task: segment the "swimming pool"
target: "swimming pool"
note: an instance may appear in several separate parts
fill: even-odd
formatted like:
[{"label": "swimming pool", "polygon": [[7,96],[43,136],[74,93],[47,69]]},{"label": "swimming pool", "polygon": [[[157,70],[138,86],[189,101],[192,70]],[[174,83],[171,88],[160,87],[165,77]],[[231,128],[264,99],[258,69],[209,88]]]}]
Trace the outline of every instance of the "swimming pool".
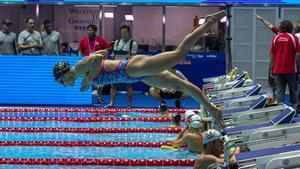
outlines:
[{"label": "swimming pool", "polygon": [[177,137],[179,130],[160,128],[170,125],[169,119],[165,118],[161,118],[160,114],[154,111],[148,112],[144,110],[134,112],[127,111],[123,112],[115,111],[96,113],[90,111],[84,112],[81,108],[76,111],[70,111],[62,112],[58,109],[42,112],[43,108],[36,112],[30,109],[24,109],[14,108],[0,112],[0,144],[1,148],[0,157],[0,168],[10,169],[11,168],[70,168],[74,169],[87,168],[106,168],[117,169],[121,168],[162,169],[170,169],[179,166],[184,169],[188,168],[199,155],[191,152],[183,148],[179,151],[175,151],[168,149],[160,149],[159,146],[164,145],[166,140],[173,140]]},{"label": "swimming pool", "polygon": [[80,112],[8,112],[10,113],[4,112],[0,112],[0,117],[161,117],[160,113],[146,113],[134,112],[130,112],[108,113],[96,113],[84,112],[86,113]]},{"label": "swimming pool", "polygon": [[0,132],[0,137],[2,141],[107,141],[130,142],[158,142],[175,139],[178,134],[174,133],[121,133],[123,134],[117,133],[103,133],[99,134],[95,133],[91,134],[92,133],[63,133],[59,132],[47,133],[24,133],[18,132],[12,133],[4,132]]},{"label": "swimming pool", "polygon": [[176,151],[158,148],[134,147],[70,147],[48,146],[4,146],[6,147],[1,147],[0,156],[7,158],[77,158],[82,159],[86,158],[101,159],[184,159],[197,158],[199,154],[191,153],[188,150]]},{"label": "swimming pool", "polygon": [[115,122],[117,121],[107,122],[74,122],[54,121],[27,121],[29,122],[21,121],[0,121],[0,128],[16,127],[19,128],[42,128],[51,127],[56,128],[54,127],[65,128],[71,128],[69,127],[76,128],[156,128],[170,126],[171,124],[167,122],[149,122],[131,121],[123,121]]}]

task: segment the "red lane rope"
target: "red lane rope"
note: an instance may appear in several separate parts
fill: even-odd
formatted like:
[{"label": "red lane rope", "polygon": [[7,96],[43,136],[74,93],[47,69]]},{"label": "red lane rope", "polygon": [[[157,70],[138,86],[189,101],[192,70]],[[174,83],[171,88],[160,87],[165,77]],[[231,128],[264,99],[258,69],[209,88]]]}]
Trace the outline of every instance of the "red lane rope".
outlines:
[{"label": "red lane rope", "polygon": [[[172,121],[168,118],[164,117],[145,117],[141,118],[119,117],[0,117],[0,121],[56,121],[75,122],[102,122],[121,121],[134,121],[153,122],[168,122]],[[181,121],[184,121],[184,118],[182,118]]]},{"label": "red lane rope", "polygon": [[178,128],[0,128],[0,132],[22,132],[29,133],[36,132],[34,133],[45,132],[62,132],[81,133],[178,133],[182,130]]},{"label": "red lane rope", "polygon": [[[126,112],[130,112],[149,113],[158,113],[159,111],[159,109],[153,109],[133,108],[130,109],[126,108],[106,108],[102,109],[98,108],[32,108],[24,107],[26,108],[16,107],[1,107],[0,110],[0,112],[81,112],[100,113],[109,113]],[[167,111],[171,113],[176,112],[183,113],[188,109],[170,109]],[[192,110],[195,111],[197,111],[197,109]]]},{"label": "red lane rope", "polygon": [[99,142],[89,141],[85,142],[81,141],[0,141],[0,146],[58,146],[63,147],[68,146],[81,146],[79,147],[86,146],[105,147],[160,147],[163,145],[171,146],[173,144],[166,142]]},{"label": "red lane rope", "polygon": [[195,161],[194,159],[75,159],[77,158],[69,159],[71,158],[65,159],[54,159],[56,158],[48,159],[44,159],[46,158],[41,159],[19,158],[0,158],[0,164],[24,165],[78,165],[95,165],[116,166],[193,166]]}]

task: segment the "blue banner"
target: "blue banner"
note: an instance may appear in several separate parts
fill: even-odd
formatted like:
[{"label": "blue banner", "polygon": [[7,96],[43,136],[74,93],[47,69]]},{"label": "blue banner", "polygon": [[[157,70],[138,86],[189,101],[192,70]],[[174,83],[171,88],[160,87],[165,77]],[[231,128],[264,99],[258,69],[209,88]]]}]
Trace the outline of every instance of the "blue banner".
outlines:
[{"label": "blue banner", "polygon": [[63,87],[63,85],[59,84],[54,80],[53,73],[53,69],[54,65],[59,61],[68,61],[72,66],[78,61],[84,57],[77,57],[48,56],[0,56],[0,104],[62,104],[91,105],[91,92],[80,92],[80,80],[77,81],[74,87]]},{"label": "blue banner", "polygon": [[[54,65],[59,61],[68,61],[72,65],[74,65],[84,57],[72,56],[0,56],[0,104],[65,104],[84,105],[88,105],[92,103],[91,90],[85,93],[80,92],[80,83],[81,79],[78,79],[74,87],[64,87],[56,82],[54,81],[53,70]],[[224,53],[189,53],[185,61],[177,65],[177,69],[181,71],[190,81],[200,87],[203,83],[202,78],[226,74],[225,73],[225,57]],[[150,88],[141,82],[133,84],[134,90],[139,91],[146,91]],[[147,55],[153,55],[158,53],[141,53]]]},{"label": "blue banner", "polygon": [[199,87],[203,85],[203,78],[205,78],[215,76],[224,75],[226,70],[226,64],[225,53],[221,52],[213,52],[215,53],[209,52],[205,52],[201,53],[189,53],[186,59],[183,63],[176,66],[178,70],[182,71],[182,72],[189,80],[190,81]]}]

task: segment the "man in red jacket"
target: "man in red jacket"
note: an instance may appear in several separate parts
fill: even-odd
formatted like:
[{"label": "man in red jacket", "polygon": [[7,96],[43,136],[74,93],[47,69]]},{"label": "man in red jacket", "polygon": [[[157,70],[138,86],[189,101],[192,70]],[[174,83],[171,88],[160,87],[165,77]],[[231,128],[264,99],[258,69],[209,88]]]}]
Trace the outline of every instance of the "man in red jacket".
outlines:
[{"label": "man in red jacket", "polygon": [[291,104],[296,108],[297,102],[296,89],[297,91],[296,78],[296,74],[297,70],[296,65],[296,55],[300,50],[299,41],[297,37],[293,33],[292,35],[293,29],[293,25],[289,20],[285,20],[281,22],[279,29],[280,33],[272,40],[272,46],[270,52],[270,59],[271,57],[270,67],[272,70],[272,72],[275,76],[275,80],[277,87],[277,100],[279,103],[284,101],[284,97],[285,93],[286,85],[289,87],[290,99]]}]

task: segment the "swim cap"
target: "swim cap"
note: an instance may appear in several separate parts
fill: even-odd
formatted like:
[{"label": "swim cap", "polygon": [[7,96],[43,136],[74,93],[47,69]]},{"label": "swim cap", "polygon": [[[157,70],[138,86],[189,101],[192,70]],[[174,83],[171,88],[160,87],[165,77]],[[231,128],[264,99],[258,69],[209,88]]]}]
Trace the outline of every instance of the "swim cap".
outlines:
[{"label": "swim cap", "polygon": [[167,103],[165,101],[161,101],[160,106],[159,104],[160,112],[164,112],[168,110]]},{"label": "swim cap", "polygon": [[216,140],[223,140],[223,138],[224,138],[220,132],[214,129],[211,129],[207,130],[207,131],[203,133],[203,144],[206,144],[212,142]]},{"label": "swim cap", "polygon": [[177,122],[177,123],[180,122],[181,118],[181,114],[177,112],[175,114],[174,112],[171,116],[171,120]]},{"label": "swim cap", "polygon": [[[71,68],[70,64],[68,62],[62,61],[64,62],[59,62],[54,66],[53,71],[53,75],[56,81],[58,81],[58,79],[60,79],[64,74],[68,72]],[[59,83],[62,83],[60,80]]]},{"label": "swim cap", "polygon": [[190,124],[192,128],[200,128],[201,126],[201,117],[198,115],[193,115],[190,120]]},{"label": "swim cap", "polygon": [[186,119],[191,117],[191,116],[195,115],[194,111],[190,110],[187,110],[185,113],[185,117]]}]

